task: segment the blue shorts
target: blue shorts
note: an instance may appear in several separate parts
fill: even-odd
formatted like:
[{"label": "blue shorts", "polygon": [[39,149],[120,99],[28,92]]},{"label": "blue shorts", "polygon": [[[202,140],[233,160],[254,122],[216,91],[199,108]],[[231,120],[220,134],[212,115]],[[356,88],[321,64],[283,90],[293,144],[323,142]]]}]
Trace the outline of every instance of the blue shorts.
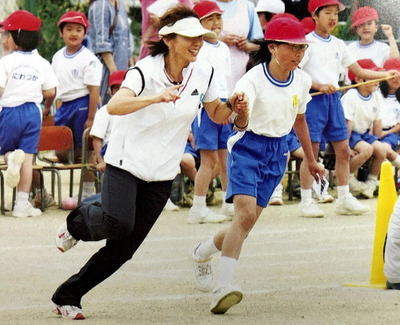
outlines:
[{"label": "blue shorts", "polygon": [[244,132],[234,132],[228,140],[228,151],[227,166],[228,182],[226,198],[226,202],[232,203],[234,195],[247,195],[255,197],[259,206],[266,207],[275,188],[281,180],[285,172],[287,163],[288,148],[286,136],[279,138],[271,138],[255,134],[250,131]]},{"label": "blue shorts", "polygon": [[193,136],[195,140],[196,150],[210,150],[227,149],[227,141],[229,137],[232,133],[232,126],[230,123],[225,125],[216,123],[211,120],[204,108],[202,108],[200,117],[197,116],[192,125]]},{"label": "blue shorts", "polygon": [[200,155],[199,151],[194,149],[189,141],[187,141],[185,148],[184,153],[188,153],[192,155],[195,159],[195,160],[200,161]]},{"label": "blue shorts", "polygon": [[26,103],[15,107],[3,107],[0,113],[0,154],[3,155],[8,152],[20,149],[24,151],[25,153],[36,154],[40,136],[40,134],[42,117],[40,108],[34,103]]},{"label": "blue shorts", "polygon": [[84,125],[87,120],[88,116],[89,102],[89,96],[85,96],[74,100],[62,103],[62,104],[57,110],[54,117],[55,125],[68,126],[72,130],[74,138],[74,148],[82,148],[82,137],[84,130]]},{"label": "blue shorts", "polygon": [[329,142],[342,141],[348,139],[348,131],[343,109],[340,98],[340,92],[329,95],[323,94],[315,96],[312,99],[307,105],[306,114],[306,118],[309,130],[311,141],[320,143],[324,141]]},{"label": "blue shorts", "polygon": [[381,142],[390,144],[391,148],[395,151],[397,151],[397,146],[400,138],[398,134],[396,133],[391,133],[385,136],[385,137],[381,139]]},{"label": "blue shorts", "polygon": [[379,137],[370,134],[369,131],[368,131],[363,134],[358,133],[353,131],[350,138],[349,143],[350,148],[353,149],[358,142],[363,141],[367,142],[367,143],[371,144],[376,141],[379,140]]},{"label": "blue shorts", "polygon": [[287,136],[287,141],[290,154],[296,150],[301,147],[300,141],[299,141],[295,132],[293,128],[290,133]]}]

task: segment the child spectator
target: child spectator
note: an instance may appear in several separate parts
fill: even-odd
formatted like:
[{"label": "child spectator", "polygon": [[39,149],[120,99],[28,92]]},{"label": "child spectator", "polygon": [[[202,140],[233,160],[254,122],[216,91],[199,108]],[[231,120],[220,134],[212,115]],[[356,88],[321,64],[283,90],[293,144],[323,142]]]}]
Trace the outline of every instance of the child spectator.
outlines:
[{"label": "child spectator", "polygon": [[[379,82],[362,85],[349,90],[342,96],[341,100],[347,124],[349,136],[349,144],[353,152],[350,159],[350,165],[349,184],[350,190],[356,192],[361,189],[361,194],[367,198],[373,198],[377,186],[378,176],[382,162],[386,159],[386,150],[384,145],[379,141],[382,131],[382,97],[380,93],[375,91]],[[371,157],[373,157],[370,166],[369,174],[365,183],[359,182],[353,174]],[[357,61],[362,68],[377,71],[382,70],[370,59],[363,59]],[[350,81],[354,84],[365,81],[350,71],[348,75]]]},{"label": "child spectator", "polygon": [[[75,159],[81,158],[82,137],[85,128],[91,128],[99,103],[99,88],[101,79],[102,65],[95,55],[81,44],[87,32],[89,25],[85,14],[75,11],[69,11],[62,16],[56,25],[59,27],[60,36],[64,39],[66,46],[61,49],[53,56],[52,65],[56,75],[60,83],[57,89],[57,95],[56,99],[62,102],[61,106],[57,110],[54,117],[55,125],[63,125],[71,128],[74,136]],[[82,198],[84,198],[94,194],[94,176],[92,172],[88,172],[85,176]],[[66,152],[57,152],[56,154],[61,161],[67,161]]]},{"label": "child spectator", "polygon": [[49,62],[42,58],[35,50],[39,42],[39,32],[41,20],[27,11],[17,10],[8,16],[6,20],[0,23],[8,33],[8,38],[7,42],[13,52],[3,57],[0,61],[0,105],[1,109],[0,116],[0,154],[4,155],[8,166],[5,180],[9,187],[18,187],[14,209],[12,213],[13,217],[33,217],[41,215],[41,211],[33,207],[29,201],[29,194],[32,182],[32,168],[33,158],[36,153],[40,135],[41,123],[42,118],[40,105],[44,97],[46,107],[49,108],[55,96],[55,88],[58,82],[51,67]]},{"label": "child spectator", "polygon": [[280,14],[285,12],[285,3],[281,0],[259,0],[255,8],[263,31],[265,31],[266,27],[268,23],[275,14]]},{"label": "child spectator", "polygon": [[[233,204],[225,203],[226,190],[227,186],[226,162],[227,154],[227,140],[232,132],[232,127],[229,119],[223,124],[216,124],[209,117],[205,109],[201,108],[197,117],[197,122],[193,123],[192,127],[196,150],[200,150],[200,166],[197,172],[194,184],[194,193],[193,204],[189,211],[188,222],[192,224],[205,222],[216,223],[224,221],[227,217],[232,219],[233,213]],[[223,12],[214,1],[201,0],[192,8],[197,14],[203,27],[212,31],[216,34],[216,38],[203,37],[204,43],[198,55],[198,60],[207,62],[214,67],[214,75],[218,83],[218,94],[222,101],[226,101],[228,94],[227,81],[230,74],[230,54],[228,46],[217,39],[223,27],[222,14]],[[222,199],[223,201],[221,214],[217,214],[208,208],[206,204],[206,197],[210,184],[215,176],[214,171],[218,163],[222,190]]]},{"label": "child spectator", "polygon": [[[397,148],[400,138],[398,133],[400,132],[400,81],[396,78],[380,82],[380,90],[384,98],[383,103],[382,128],[383,128],[381,141],[385,145],[387,152],[387,158],[395,168],[400,168],[400,157],[397,152]],[[400,72],[400,58],[393,58],[386,61],[383,66],[384,70],[396,70]]]},{"label": "child spectator", "polygon": [[[382,67],[385,61],[390,58],[399,58],[399,52],[395,37],[393,35],[392,26],[382,23],[381,28],[385,36],[387,37],[389,45],[381,41],[376,41],[375,36],[379,27],[379,17],[378,13],[375,9],[368,6],[364,6],[355,11],[352,17],[352,21],[351,28],[353,28],[359,37],[359,40],[351,43],[348,46],[350,50],[354,55],[356,59],[371,59],[377,66]],[[346,83],[349,83],[348,78]]]},{"label": "child spectator", "polygon": [[[363,79],[374,79],[388,76],[389,72],[381,72],[362,69],[344,42],[329,33],[337,26],[339,12],[347,8],[337,0],[309,0],[308,9],[316,24],[315,30],[306,36],[311,41],[310,48],[306,53],[300,65],[302,69],[312,77],[312,90],[322,92],[322,95],[314,96],[307,106],[306,116],[308,124],[315,157],[318,157],[321,141],[327,141],[332,143],[336,157],[335,167],[338,185],[337,189],[338,195],[335,212],[339,214],[361,214],[367,211],[368,207],[359,203],[351,194],[349,190],[349,163],[350,153],[348,141],[348,131],[342,105],[340,99],[340,94],[337,90],[338,86],[339,76],[343,67],[347,67],[356,75]],[[319,209],[312,199],[312,188],[313,178],[309,173],[304,159],[300,168],[301,192],[301,201],[299,206],[302,217],[323,217],[323,211]]]}]

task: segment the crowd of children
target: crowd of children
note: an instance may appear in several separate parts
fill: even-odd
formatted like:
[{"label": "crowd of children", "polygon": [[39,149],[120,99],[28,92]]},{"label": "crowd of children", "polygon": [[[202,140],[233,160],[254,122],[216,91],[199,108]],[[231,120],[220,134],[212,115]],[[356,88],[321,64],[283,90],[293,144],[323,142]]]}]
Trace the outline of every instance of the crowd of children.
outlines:
[{"label": "crowd of children", "polygon": [[[395,168],[400,168],[400,156],[397,151],[400,127],[400,57],[398,47],[390,25],[379,25],[379,13],[373,8],[364,5],[353,13],[351,27],[360,39],[349,44],[331,34],[338,24],[338,14],[346,8],[339,0],[311,0],[307,3],[310,16],[301,20],[285,12],[285,3],[280,0],[259,0],[256,7],[240,0],[233,6],[230,2],[201,0],[194,5],[193,11],[202,27],[192,25],[200,34],[191,36],[179,29],[180,33],[195,43],[198,36],[202,38],[202,47],[195,50],[198,63],[213,66],[208,85],[227,108],[248,104],[248,119],[234,113],[217,124],[209,117],[210,104],[202,101],[209,93],[201,94],[197,115],[192,124],[185,152],[180,162],[181,170],[194,184],[187,220],[189,224],[231,222],[229,226],[205,242],[196,244],[192,255],[197,287],[204,292],[212,290],[211,311],[217,314],[224,313],[243,298],[241,289],[233,284],[233,276],[243,243],[266,205],[282,205],[282,179],[291,155],[301,160],[300,173],[301,200],[299,206],[301,217],[324,217],[313,196],[313,184],[324,180],[324,167],[318,164],[320,151],[328,141],[334,149],[336,160],[337,196],[335,212],[339,214],[362,214],[369,209],[355,198],[356,194],[372,199],[379,185],[380,166],[387,158]],[[94,151],[92,158],[100,173],[107,171],[104,157],[115,119],[124,119],[108,114],[106,102],[99,110],[103,66],[94,54],[81,44],[90,27],[84,12],[70,11],[62,15],[56,26],[66,45],[53,56],[51,64],[41,57],[36,50],[39,40],[40,19],[25,10],[18,10],[0,23],[5,33],[3,40],[12,52],[0,59],[0,151],[8,166],[5,180],[8,186],[17,188],[13,217],[35,217],[42,213],[28,201],[33,179],[32,165],[40,134],[42,116],[47,116],[54,101],[62,102],[55,112],[55,125],[64,125],[73,129],[76,160],[81,156],[82,136],[85,129],[91,128]],[[165,79],[173,86],[158,103],[174,105],[190,80],[182,77],[184,73],[174,75],[164,67]],[[207,207],[207,192],[218,174],[222,195],[222,209],[219,214]],[[58,302],[57,313],[76,319],[85,318],[79,304],[64,305]],[[58,234],[58,247],[62,250],[71,248],[77,243],[64,224]],[[107,76],[112,96],[118,91],[126,75],[125,69]],[[214,289],[211,256],[222,251],[219,278]],[[83,186],[83,198],[94,195],[94,174],[87,172]],[[135,72],[143,83],[142,89],[135,83],[131,85],[139,94],[148,86],[140,69],[136,67]],[[362,165],[368,165],[368,175],[362,180],[356,173]],[[389,44],[374,39],[380,26]],[[167,46],[173,46],[169,33],[160,35]],[[351,85],[345,93],[338,91],[340,81]],[[264,39],[250,40],[249,35],[259,35],[262,27]],[[241,26],[233,20],[244,15],[246,23]],[[319,198],[321,202],[333,202],[333,197],[329,195]],[[65,160],[65,152],[56,152],[59,160]],[[250,58],[244,73],[243,57]],[[164,25],[164,30],[172,30],[174,26]],[[224,30],[224,14],[229,28]],[[172,53],[185,54],[173,47]],[[238,95],[230,102],[233,90]]]}]

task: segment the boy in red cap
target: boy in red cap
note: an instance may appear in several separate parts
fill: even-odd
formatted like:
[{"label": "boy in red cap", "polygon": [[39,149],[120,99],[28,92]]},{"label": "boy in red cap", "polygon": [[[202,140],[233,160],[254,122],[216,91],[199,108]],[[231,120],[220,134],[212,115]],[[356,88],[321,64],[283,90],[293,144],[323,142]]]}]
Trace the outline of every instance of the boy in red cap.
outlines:
[{"label": "boy in red cap", "polygon": [[[223,124],[216,124],[209,117],[205,109],[201,108],[192,126],[192,130],[195,143],[195,149],[200,152],[200,166],[196,174],[194,185],[193,205],[190,209],[187,221],[192,224],[209,222],[210,223],[218,223],[232,218],[233,214],[233,205],[225,203],[225,198],[227,185],[226,162],[227,153],[226,146],[227,140],[232,131],[232,127],[229,119]],[[231,60],[229,48],[225,43],[218,40],[218,36],[221,32],[223,27],[222,12],[215,1],[202,0],[196,3],[193,9],[197,14],[203,27],[214,32],[216,36],[215,38],[207,37],[203,37],[204,43],[198,54],[198,60],[206,61],[214,67],[214,75],[218,83],[219,90],[218,95],[224,102],[228,96],[228,79],[231,74]],[[206,198],[209,186],[215,176],[215,170],[219,170],[222,190],[222,199],[223,201],[221,214],[217,214],[208,208],[206,202]]]},{"label": "boy in red cap", "polygon": [[[333,36],[331,32],[337,25],[339,12],[346,8],[339,0],[309,0],[308,9],[316,24],[315,30],[306,36],[310,42],[310,47],[299,66],[310,75],[313,81],[312,86],[312,92],[322,92],[322,95],[314,96],[307,106],[307,112],[306,116],[310,131],[310,135],[313,146],[314,156],[318,157],[321,142],[327,141],[332,143],[336,156],[336,163],[335,168],[338,182],[337,187],[338,197],[335,210],[336,214],[361,214],[367,211],[368,207],[359,203],[349,191],[349,182],[355,179],[349,179],[349,162],[350,154],[346,121],[340,99],[340,94],[337,90],[339,77],[343,67],[347,68],[362,79],[373,79],[385,77],[396,72],[382,72],[362,69],[343,41]],[[304,217],[323,217],[323,211],[317,207],[312,198],[312,188],[313,178],[307,170],[304,160],[300,169],[301,191],[300,213]]]},{"label": "boy in red cap", "polygon": [[[381,165],[386,158],[386,150],[383,144],[379,140],[382,133],[382,120],[383,116],[382,105],[382,97],[376,90],[379,82],[376,82],[358,86],[360,87],[350,89],[342,96],[341,101],[343,107],[348,129],[349,141],[350,148],[353,152],[350,158],[350,179],[355,178],[353,173],[357,170],[368,160],[373,157],[369,170],[368,176],[361,190],[360,194],[367,198],[373,198],[377,185],[377,180]],[[382,70],[370,59],[363,59],[357,61],[362,68],[377,71]],[[365,82],[349,70],[349,78],[353,84]],[[351,192],[353,192],[352,184],[359,181],[355,180],[349,183]],[[354,194],[355,194],[360,187],[359,185]]]},{"label": "boy in red cap", "polygon": [[7,41],[13,53],[4,56],[0,61],[0,105],[1,109],[0,116],[0,154],[5,156],[8,167],[5,180],[9,187],[17,187],[17,195],[12,216],[17,217],[41,216],[41,211],[34,208],[28,200],[32,182],[32,167],[33,157],[37,153],[42,118],[40,104],[45,97],[45,109],[49,109],[55,95],[55,88],[58,82],[49,62],[43,58],[35,51],[39,42],[39,31],[41,23],[40,19],[27,11],[19,10],[9,15],[6,20],[0,23],[3,29],[8,32]]},{"label": "boy in red cap", "polygon": [[[74,137],[75,158],[80,158],[82,145],[82,135],[85,129],[91,127],[93,123],[94,117],[99,105],[99,90],[101,79],[102,67],[101,63],[92,52],[82,45],[83,40],[88,31],[89,25],[85,14],[75,11],[70,11],[62,15],[57,24],[60,35],[64,40],[66,46],[59,50],[52,58],[52,65],[56,75],[60,83],[57,89],[57,95],[56,99],[62,103],[58,108],[54,117],[55,125],[61,125],[71,127]],[[83,198],[87,197],[94,194],[94,177],[93,173],[89,172],[85,176],[83,187]],[[58,152],[57,155],[61,161],[66,160],[66,152]]]},{"label": "boy in red cap", "polygon": [[304,72],[297,68],[308,46],[304,30],[300,22],[286,18],[279,18],[271,21],[267,26],[265,34],[265,41],[259,43],[260,49],[250,63],[252,67],[236,84],[235,90],[247,94],[249,105],[249,118],[246,125],[235,123],[237,131],[232,134],[228,141],[228,183],[227,200],[235,203],[235,215],[229,226],[204,242],[197,244],[193,250],[193,259],[196,283],[199,289],[208,291],[214,288],[211,263],[212,255],[221,252],[220,269],[217,284],[213,291],[211,301],[211,312],[222,315],[231,307],[240,302],[243,295],[240,287],[233,284],[234,273],[243,244],[263,210],[267,205],[274,189],[281,180],[286,170],[288,149],[287,134],[294,128],[303,148],[308,167],[316,180],[322,179],[325,170],[317,162],[313,154],[305,116],[306,105],[311,99],[309,92],[312,79]]}]

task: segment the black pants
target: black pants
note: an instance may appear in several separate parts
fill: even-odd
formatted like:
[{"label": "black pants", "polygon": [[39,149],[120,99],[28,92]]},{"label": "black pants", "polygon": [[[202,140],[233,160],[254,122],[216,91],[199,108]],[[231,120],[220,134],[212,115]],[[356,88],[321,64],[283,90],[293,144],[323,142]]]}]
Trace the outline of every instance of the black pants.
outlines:
[{"label": "black pants", "polygon": [[77,274],[74,275],[58,287],[51,300],[58,305],[73,305],[81,308],[81,298],[94,287],[112,274],[131,258],[145,238],[161,213],[170,195],[172,181],[152,182],[146,182],[121,169],[111,166],[107,166],[103,181],[102,194],[102,207],[97,204],[83,205],[71,212],[67,218],[68,230],[74,238],[84,241],[93,241],[107,239],[106,245],[93,255]]}]

